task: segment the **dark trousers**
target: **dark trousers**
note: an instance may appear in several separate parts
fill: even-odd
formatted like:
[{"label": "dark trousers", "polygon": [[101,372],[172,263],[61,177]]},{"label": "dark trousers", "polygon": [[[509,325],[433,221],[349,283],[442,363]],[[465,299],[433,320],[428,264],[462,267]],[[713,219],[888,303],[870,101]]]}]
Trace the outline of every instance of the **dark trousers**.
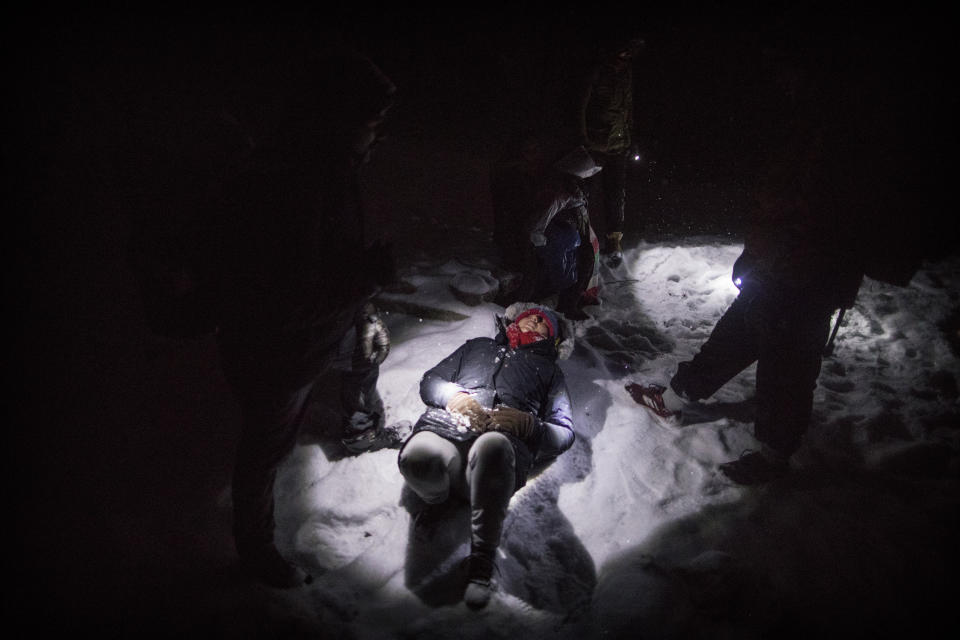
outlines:
[{"label": "dark trousers", "polygon": [[232,490],[234,519],[233,530],[237,551],[241,556],[257,554],[273,543],[275,525],[274,512],[274,485],[278,468],[295,446],[306,410],[322,376],[337,369],[341,376],[340,408],[345,428],[359,418],[376,426],[382,421],[382,402],[376,390],[379,368],[358,357],[358,348],[352,329],[339,343],[337,350],[313,376],[292,376],[284,364],[285,358],[266,354],[265,349],[255,347],[256,342],[240,338],[220,341],[221,367],[241,407],[242,427],[233,476]]},{"label": "dark trousers", "polygon": [[626,192],[626,170],[628,157],[626,152],[609,154],[598,152],[590,152],[593,158],[603,169],[592,179],[591,186],[592,193],[598,186],[602,191],[602,196],[604,211],[604,233],[623,232],[624,228]]},{"label": "dark trousers", "polygon": [[577,278],[574,284],[559,293],[557,305],[557,309],[565,313],[578,307],[584,294],[587,290],[595,271],[596,263],[596,257],[589,233],[585,237],[581,238],[581,242],[577,249],[576,259],[577,269]]},{"label": "dark trousers", "polygon": [[792,301],[788,302],[742,292],[718,322],[708,339],[691,361],[680,363],[677,372],[670,383],[673,390],[693,401],[708,398],[727,382],[753,363],[757,362],[755,436],[762,442],[787,456],[798,449],[812,412],[813,393],[821,366],[823,348],[827,338],[832,309]]}]

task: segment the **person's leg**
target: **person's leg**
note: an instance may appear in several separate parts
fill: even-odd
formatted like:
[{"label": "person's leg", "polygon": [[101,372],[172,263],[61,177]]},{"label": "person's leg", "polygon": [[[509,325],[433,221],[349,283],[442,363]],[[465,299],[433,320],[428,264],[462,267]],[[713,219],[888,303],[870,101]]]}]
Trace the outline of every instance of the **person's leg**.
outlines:
[{"label": "person's leg", "polygon": [[577,280],[577,260],[580,238],[573,215],[566,212],[560,212],[545,230],[546,244],[536,250],[542,276],[541,281],[540,293],[544,295],[556,294],[575,284]]},{"label": "person's leg", "polygon": [[608,256],[607,261],[608,265],[615,268],[622,262],[622,242],[625,218],[626,184],[626,155],[622,154],[604,154],[603,169],[600,173],[602,187],[605,216],[605,234],[606,240],[604,251]]},{"label": "person's leg", "polygon": [[379,365],[372,363],[363,356],[362,349],[356,337],[356,329],[351,329],[341,341],[334,366],[340,373],[340,407],[342,418],[342,443],[348,452],[356,454],[387,448],[399,448],[409,431],[410,421],[401,421],[386,427],[384,406],[377,388]]},{"label": "person's leg", "polygon": [[829,332],[829,314],[825,313],[784,314],[770,321],[762,336],[757,368],[757,412],[754,435],[765,445],[785,458],[789,458],[799,447],[802,438],[808,427],[812,411],[814,389],[821,369],[823,348]]},{"label": "person's leg", "polygon": [[431,431],[420,431],[412,436],[403,447],[398,462],[401,474],[410,488],[427,504],[437,504],[447,501],[452,491],[456,492],[461,484],[461,476],[463,472],[462,459],[455,444]]},{"label": "person's leg", "polygon": [[572,319],[584,319],[588,317],[578,308],[587,304],[599,304],[599,279],[598,275],[599,263],[599,244],[592,228],[586,207],[570,213],[571,224],[577,228],[577,238],[569,252],[573,255],[570,259],[575,265],[576,280],[563,290],[559,296],[557,309]]},{"label": "person's leg", "polygon": [[757,330],[760,336],[760,349],[757,367],[757,411],[754,428],[755,437],[761,442],[761,450],[744,454],[740,459],[720,465],[721,471],[734,482],[747,485],[767,482],[785,474],[789,468],[789,458],[798,448],[809,423],[812,410],[813,393],[822,362],[822,352],[829,330],[829,312],[802,308],[785,310],[772,307],[757,312]]},{"label": "person's leg", "polygon": [[337,355],[332,366],[341,374],[340,402],[343,419],[344,435],[380,425],[383,420],[383,402],[376,387],[379,375],[379,366],[368,361],[363,355],[362,348],[358,339],[356,328],[351,328],[339,342]]},{"label": "person's leg", "polygon": [[560,275],[550,283],[550,291],[557,294],[556,309],[572,320],[586,319],[588,316],[579,309],[582,296],[594,274],[594,249],[589,237],[589,223],[585,209],[566,211],[558,215],[548,228],[548,247],[554,256],[553,260],[547,268],[551,273]]},{"label": "person's leg", "polygon": [[622,153],[615,154],[605,154],[603,160],[603,169],[600,173],[602,181],[605,216],[605,231],[608,235],[614,232],[623,232],[625,219],[626,181],[626,155]]},{"label": "person's leg", "polygon": [[297,586],[309,578],[305,573],[281,557],[274,543],[274,484],[278,467],[295,446],[306,406],[316,381],[308,376],[298,380],[285,365],[295,357],[289,347],[264,334],[222,330],[218,336],[218,347],[222,371],[241,409],[242,423],[232,480],[233,530],[236,549],[243,569],[257,579],[272,586],[285,587]]},{"label": "person's leg", "polygon": [[382,400],[377,388],[377,384],[379,376],[379,365],[364,363],[349,371],[341,373],[341,388],[340,399],[343,418],[343,436],[349,437],[369,429],[376,429],[382,427],[384,423],[384,409]]},{"label": "person's leg", "polygon": [[272,390],[267,388],[249,389],[242,401],[243,424],[233,476],[232,492],[234,519],[234,536],[238,554],[245,569],[262,581],[274,586],[287,587],[302,584],[306,576],[298,569],[281,558],[274,545],[274,485],[278,467],[295,446],[304,408],[312,387],[312,383],[294,391]]},{"label": "person's leg", "polygon": [[680,363],[677,371],[670,381],[670,386],[677,395],[686,400],[695,401],[710,397],[727,382],[755,361],[759,354],[759,341],[755,328],[750,325],[748,310],[752,303],[751,298],[741,294],[733,302],[717,323],[707,340],[692,360]]},{"label": "person's leg", "polygon": [[471,504],[471,534],[473,547],[491,550],[499,545],[503,521],[506,515],[507,506],[516,486],[515,455],[512,444],[507,436],[496,432],[488,432],[483,434],[474,442],[469,451],[466,478]]},{"label": "person's leg", "polygon": [[599,241],[592,226],[588,221],[585,235],[582,242],[580,258],[585,273],[582,285],[582,291],[579,303],[582,306],[601,304],[600,297],[600,288],[599,269],[600,261],[599,256],[600,250]]},{"label": "person's leg", "polygon": [[754,301],[749,297],[741,294],[726,311],[717,323],[707,340],[692,360],[679,363],[676,371],[666,386],[656,383],[631,383],[625,387],[637,402],[647,408],[659,418],[675,425],[682,423],[685,403],[708,398],[757,359],[759,352],[759,336],[750,312]]},{"label": "person's leg", "polygon": [[489,601],[495,553],[500,542],[503,522],[506,516],[508,504],[516,488],[515,453],[509,438],[497,432],[487,432],[476,440],[469,451],[466,479],[469,490],[471,507],[471,553],[469,558],[468,577],[469,582],[465,598],[468,605],[477,608],[484,606]]}]

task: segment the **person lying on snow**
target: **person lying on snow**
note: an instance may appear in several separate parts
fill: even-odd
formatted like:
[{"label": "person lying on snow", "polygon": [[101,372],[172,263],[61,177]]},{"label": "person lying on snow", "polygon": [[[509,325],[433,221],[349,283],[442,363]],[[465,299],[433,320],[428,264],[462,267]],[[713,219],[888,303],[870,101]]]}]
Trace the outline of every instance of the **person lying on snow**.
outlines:
[{"label": "person lying on snow", "polygon": [[469,500],[471,511],[471,552],[467,559],[467,584],[463,600],[472,608],[484,608],[491,598],[495,553],[499,543],[510,497],[525,484],[531,467],[559,456],[575,442],[569,397],[564,376],[557,360],[568,358],[573,349],[572,324],[552,309],[523,301],[508,306],[503,317],[497,317],[497,337],[478,337],[469,340],[422,376],[420,395],[427,407],[399,454],[398,465],[408,487],[428,505],[436,505],[457,497]]}]

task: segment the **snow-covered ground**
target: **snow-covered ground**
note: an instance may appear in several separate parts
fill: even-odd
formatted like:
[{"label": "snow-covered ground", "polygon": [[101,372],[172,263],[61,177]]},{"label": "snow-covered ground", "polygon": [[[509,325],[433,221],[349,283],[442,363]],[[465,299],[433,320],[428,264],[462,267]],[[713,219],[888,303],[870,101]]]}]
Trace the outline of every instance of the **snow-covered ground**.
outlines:
[{"label": "snow-covered ground", "polygon": [[[210,82],[202,68],[230,17],[220,11],[185,32],[152,16],[128,21],[45,13],[12,29],[14,111],[10,169],[23,194],[10,208],[14,226],[8,314],[21,321],[11,338],[8,494],[12,503],[3,614],[14,634],[44,636],[258,638],[739,638],[924,637],[956,620],[953,583],[958,563],[960,253],[924,267],[906,288],[866,280],[819,378],[811,429],[788,477],[756,489],[732,486],[716,466],[757,445],[751,435],[753,372],[750,368],[672,428],[653,419],[624,389],[632,380],[666,381],[678,363],[694,354],[735,294],[729,270],[740,249],[733,235],[693,236],[738,229],[742,209],[734,200],[749,186],[727,182],[717,166],[738,153],[739,120],[719,127],[742,89],[722,72],[746,55],[709,41],[726,33],[696,11],[690,29],[655,28],[641,63],[643,127],[654,140],[649,162],[630,171],[627,220],[644,225],[646,242],[628,248],[623,268],[603,272],[603,304],[578,326],[577,348],[563,366],[574,402],[577,442],[513,497],[499,559],[499,590],[487,610],[470,612],[462,603],[456,565],[467,550],[468,513],[462,504],[424,531],[413,528],[393,450],[343,458],[328,409],[318,403],[277,480],[278,542],[284,552],[314,573],[314,583],[288,592],[251,584],[237,574],[231,533],[230,480],[238,436],[239,411],[221,375],[213,339],[170,341],[148,333],[123,253],[130,226],[164,189],[197,143],[177,124],[190,96],[247,86],[246,73]],[[425,39],[415,17],[388,26],[390,41],[368,40],[403,93],[365,187],[371,229],[400,248],[404,277],[417,291],[382,297],[394,343],[379,380],[391,420],[415,419],[423,408],[416,390],[421,374],[469,337],[492,334],[497,305],[468,306],[450,291],[451,282],[484,283],[493,271],[488,165],[514,111],[488,100],[503,96],[501,73],[540,65],[539,55],[506,57],[486,32],[441,28],[444,38]],[[900,46],[887,58],[906,61],[886,75],[924,70],[916,105],[948,110],[947,89],[943,31],[915,29],[899,11],[888,27]],[[517,29],[518,52],[539,52],[534,33],[549,37],[538,17],[535,30]],[[676,241],[653,237],[681,231]]]},{"label": "snow-covered ground", "polygon": [[[693,411],[681,427],[663,425],[634,402],[623,386],[634,380],[667,380],[678,362],[693,355],[736,293],[728,275],[741,246],[706,237],[640,245],[627,251],[625,265],[613,273],[605,269],[603,306],[590,308],[591,319],[577,324],[577,350],[563,365],[575,408],[577,443],[512,498],[499,558],[499,592],[486,610],[474,613],[461,603],[455,567],[468,550],[466,506],[452,509],[447,519],[425,532],[414,530],[392,449],[343,458],[326,453],[320,437],[305,437],[281,471],[277,484],[279,546],[316,575],[314,583],[292,592],[260,591],[272,605],[253,618],[266,629],[365,638],[775,637],[844,630],[864,633],[927,624],[925,609],[951,572],[958,492],[958,361],[940,324],[952,313],[960,285],[960,262],[956,257],[928,266],[904,289],[866,280],[856,306],[848,311],[819,381],[813,426],[788,478],[757,489],[731,485],[716,467],[755,445],[749,422],[754,370],[750,368]],[[471,336],[492,335],[496,304],[464,305],[448,287],[458,273],[491,274],[495,266],[483,258],[422,260],[403,274],[417,292],[385,296],[387,308],[399,308],[397,301],[463,314],[464,320],[440,320],[393,311],[387,315],[394,340],[379,383],[390,420],[415,419],[423,409],[417,390],[421,374]],[[252,622],[222,602],[225,628]]]}]

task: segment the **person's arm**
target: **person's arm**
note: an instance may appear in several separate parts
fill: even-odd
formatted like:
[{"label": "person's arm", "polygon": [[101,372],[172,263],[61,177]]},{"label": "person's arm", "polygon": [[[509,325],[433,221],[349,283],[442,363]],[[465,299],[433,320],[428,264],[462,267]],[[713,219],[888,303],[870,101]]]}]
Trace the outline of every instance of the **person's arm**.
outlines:
[{"label": "person's arm", "polygon": [[545,230],[555,216],[561,209],[564,203],[564,199],[557,194],[543,189],[539,195],[536,208],[530,218],[533,222],[530,228],[529,239],[533,246],[541,247],[546,245],[546,241]]},{"label": "person's arm", "polygon": [[463,358],[468,346],[464,344],[424,374],[420,383],[420,396],[424,403],[429,406],[446,409],[449,402],[456,394],[469,391],[464,387],[455,382],[459,377]]},{"label": "person's arm", "polygon": [[538,193],[535,209],[530,217],[531,222],[529,238],[532,244],[538,247],[545,246],[546,242],[545,230],[557,214],[568,207],[575,201],[580,199],[579,194],[571,193],[557,178],[552,178]]},{"label": "person's arm", "polygon": [[451,413],[461,416],[460,420],[465,420],[471,429],[483,432],[489,424],[489,414],[482,405],[477,390],[469,389],[456,382],[459,378],[464,356],[469,347],[469,341],[427,372],[422,378],[420,386],[421,399],[429,406],[444,409]]},{"label": "person's arm", "polygon": [[499,406],[489,414],[489,422],[485,429],[509,433],[529,443],[539,443],[537,460],[556,457],[572,446],[575,437],[572,427],[571,412],[568,394],[562,373],[559,369],[554,379],[549,394],[549,404],[545,407],[540,416],[518,409],[506,406]]},{"label": "person's arm", "polygon": [[548,398],[548,403],[543,412],[541,420],[543,431],[537,457],[538,460],[558,456],[571,447],[575,439],[569,395],[563,374],[559,367],[552,383]]}]

